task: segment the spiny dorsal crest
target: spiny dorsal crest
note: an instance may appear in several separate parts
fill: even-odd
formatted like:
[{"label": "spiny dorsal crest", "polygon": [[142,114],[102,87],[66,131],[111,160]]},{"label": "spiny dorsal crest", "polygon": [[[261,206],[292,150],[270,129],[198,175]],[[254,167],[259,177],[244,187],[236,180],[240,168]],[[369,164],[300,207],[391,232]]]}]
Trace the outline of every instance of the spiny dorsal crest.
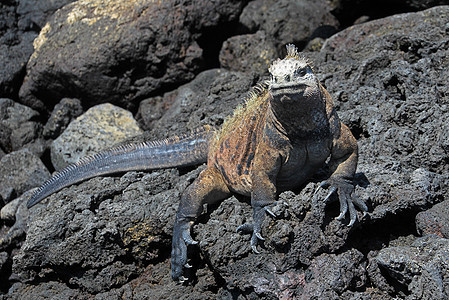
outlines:
[{"label": "spiny dorsal crest", "polygon": [[280,78],[286,75],[291,74],[296,70],[304,67],[308,65],[311,66],[308,60],[302,55],[298,51],[296,47],[292,44],[289,44],[286,46],[287,50],[287,56],[283,59],[278,59],[273,62],[269,68],[269,71],[273,78]]},{"label": "spiny dorsal crest", "polygon": [[304,58],[300,56],[298,51],[295,45],[293,44],[287,44],[286,46],[287,52],[286,59],[291,58],[292,58],[299,60]]}]

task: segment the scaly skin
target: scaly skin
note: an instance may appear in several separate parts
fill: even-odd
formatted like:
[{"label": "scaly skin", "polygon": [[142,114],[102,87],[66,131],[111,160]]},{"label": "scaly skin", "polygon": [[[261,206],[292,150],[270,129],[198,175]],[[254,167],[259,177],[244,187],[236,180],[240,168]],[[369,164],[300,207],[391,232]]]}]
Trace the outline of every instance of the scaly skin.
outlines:
[{"label": "scaly skin", "polygon": [[33,194],[26,204],[28,208],[32,207],[50,195],[65,187],[88,179],[93,177],[121,172],[140,170],[150,170],[154,169],[195,165],[206,162],[207,158],[209,140],[213,134],[213,130],[209,127],[205,127],[187,135],[177,136],[163,140],[136,144],[130,144],[121,146],[89,156],[83,158],[79,161],[65,168],[54,175],[48,180],[37,190]]},{"label": "scaly skin", "polygon": [[358,150],[356,141],[348,128],[341,123],[334,108],[332,98],[319,82],[309,65],[300,57],[293,45],[289,45],[287,57],[273,63],[269,70],[272,76],[271,82],[258,86],[249,98],[245,106],[238,108],[231,119],[226,122],[210,147],[207,167],[182,196],[174,227],[172,246],[172,279],[185,281],[182,273],[187,261],[187,245],[197,243],[190,235],[190,228],[202,210],[203,204],[221,201],[234,193],[250,196],[253,210],[253,224],[244,224],[237,229],[252,233],[251,245],[256,254],[258,240],[262,239],[261,228],[266,212],[270,212],[269,208],[275,201],[279,193],[304,183],[323,165],[330,156],[330,167],[333,173],[323,186],[330,186],[330,194],[337,191],[340,199],[340,212],[339,219],[343,218],[349,209],[351,226],[357,218],[354,204],[363,211],[367,211],[366,205],[353,194],[354,188],[352,181],[357,167]]},{"label": "scaly skin", "polygon": [[207,161],[207,167],[182,195],[173,230],[172,249],[172,276],[174,280],[184,281],[183,268],[187,266],[187,245],[198,243],[190,236],[190,228],[202,211],[203,205],[220,202],[235,193],[251,197],[253,211],[253,223],[240,226],[237,230],[252,233],[251,246],[257,254],[258,239],[262,239],[261,228],[266,212],[270,213],[270,207],[276,200],[280,192],[296,187],[307,181],[330,158],[331,177],[321,186],[331,188],[328,196],[337,191],[340,202],[340,215],[336,218],[341,219],[349,212],[350,218],[349,227],[353,224],[357,217],[355,206],[365,212],[367,208],[364,202],[355,196],[353,180],[357,165],[358,154],[357,143],[350,131],[338,118],[330,95],[319,82],[308,63],[300,57],[294,45],[288,45],[286,58],[274,62],[269,70],[272,76],[271,81],[257,85],[249,95],[246,102],[235,110],[233,116],[225,122],[218,133],[212,134],[212,130],[199,131],[190,136],[177,137],[164,141],[124,146],[84,159],[60,172],[42,186],[28,202],[29,208],[50,194],[66,186],[95,176],[132,170],[146,170],[196,164]]}]

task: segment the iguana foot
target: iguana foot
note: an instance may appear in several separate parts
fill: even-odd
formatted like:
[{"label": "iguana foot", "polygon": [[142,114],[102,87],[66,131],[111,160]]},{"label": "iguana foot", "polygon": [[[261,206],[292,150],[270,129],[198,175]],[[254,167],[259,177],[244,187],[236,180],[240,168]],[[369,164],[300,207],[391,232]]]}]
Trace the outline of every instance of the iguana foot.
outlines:
[{"label": "iguana foot", "polygon": [[275,217],[277,216],[272,212],[268,206],[256,209],[255,209],[253,218],[255,223],[246,223],[239,226],[236,231],[244,233],[252,234],[250,245],[254,253],[258,254],[260,253],[257,248],[258,242],[260,240],[265,241],[261,234],[261,228],[267,212],[272,216]]},{"label": "iguana foot", "polygon": [[199,244],[191,236],[190,232],[190,228],[193,223],[192,221],[184,221],[182,222],[176,221],[174,226],[172,243],[171,262],[172,276],[173,280],[178,281],[182,283],[188,279],[182,276],[183,272],[183,268],[188,268],[192,267],[187,263],[187,246],[192,245]]},{"label": "iguana foot", "polygon": [[348,225],[349,227],[353,225],[357,219],[357,215],[355,207],[356,206],[366,215],[368,208],[363,200],[360,199],[354,192],[354,186],[351,180],[340,178],[331,178],[319,184],[321,185],[319,186],[325,188],[329,187],[329,192],[324,200],[327,201],[334,192],[337,192],[338,194],[340,205],[340,214],[335,219],[339,220],[343,219],[349,210],[350,221]]}]

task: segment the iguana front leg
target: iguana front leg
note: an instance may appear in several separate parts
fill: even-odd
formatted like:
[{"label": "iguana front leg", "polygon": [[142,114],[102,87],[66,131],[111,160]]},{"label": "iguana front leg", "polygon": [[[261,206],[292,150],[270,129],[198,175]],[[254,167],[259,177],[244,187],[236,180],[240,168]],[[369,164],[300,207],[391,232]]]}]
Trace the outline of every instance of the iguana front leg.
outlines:
[{"label": "iguana front leg", "polygon": [[276,201],[276,177],[280,167],[280,157],[271,157],[267,154],[265,155],[260,155],[261,159],[255,161],[255,167],[253,168],[252,181],[251,204],[253,211],[253,223],[247,223],[242,225],[237,228],[238,231],[252,234],[251,241],[251,248],[256,253],[260,253],[257,249],[258,241],[264,239],[261,234],[261,228],[267,212],[274,216],[274,215],[269,208]]},{"label": "iguana front leg", "polygon": [[209,167],[201,172],[195,181],[186,189],[181,198],[175,221],[173,232],[171,259],[172,279],[177,280],[184,281],[185,279],[182,275],[184,267],[188,267],[187,262],[187,246],[191,244],[198,244],[191,236],[190,229],[197,217],[201,214],[204,204],[210,204],[224,199],[230,196],[230,192],[223,180],[222,176],[215,168]]},{"label": "iguana front leg", "polygon": [[329,179],[322,183],[321,186],[330,186],[330,191],[326,199],[327,200],[335,191],[338,193],[340,205],[340,213],[337,219],[341,221],[349,210],[350,220],[348,226],[352,226],[357,219],[357,215],[354,204],[361,210],[365,212],[368,211],[366,204],[354,194],[354,185],[353,181],[357,166],[358,156],[358,148],[356,140],[347,126],[340,122],[340,128],[339,133],[335,139],[334,138],[331,154],[331,159],[329,163],[332,174]]}]

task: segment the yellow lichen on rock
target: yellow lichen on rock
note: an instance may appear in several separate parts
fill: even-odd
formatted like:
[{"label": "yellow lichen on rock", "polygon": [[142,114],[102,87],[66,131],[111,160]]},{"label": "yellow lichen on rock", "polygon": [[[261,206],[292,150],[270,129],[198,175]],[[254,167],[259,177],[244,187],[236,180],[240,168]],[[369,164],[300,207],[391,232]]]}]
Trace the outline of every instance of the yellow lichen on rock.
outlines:
[{"label": "yellow lichen on rock", "polygon": [[47,23],[42,29],[39,34],[33,42],[34,51],[30,59],[31,61],[37,54],[37,53],[41,47],[45,42],[47,39],[46,34],[51,31],[51,27],[49,23]]},{"label": "yellow lichen on rock", "polygon": [[159,232],[155,232],[154,228],[149,221],[145,221],[128,228],[124,233],[122,241],[125,247],[129,248],[135,257],[146,257],[148,254],[148,250],[153,242],[158,242],[161,238],[158,236]]},{"label": "yellow lichen on rock", "polygon": [[106,17],[111,19],[118,20],[118,23],[127,22],[131,21],[138,13],[137,8],[157,2],[161,1],[136,0],[132,1],[126,0],[117,0],[113,1],[101,0],[80,0],[74,5],[72,10],[68,15],[66,21],[69,25],[75,22],[80,21],[89,25],[93,24],[99,20]]}]

